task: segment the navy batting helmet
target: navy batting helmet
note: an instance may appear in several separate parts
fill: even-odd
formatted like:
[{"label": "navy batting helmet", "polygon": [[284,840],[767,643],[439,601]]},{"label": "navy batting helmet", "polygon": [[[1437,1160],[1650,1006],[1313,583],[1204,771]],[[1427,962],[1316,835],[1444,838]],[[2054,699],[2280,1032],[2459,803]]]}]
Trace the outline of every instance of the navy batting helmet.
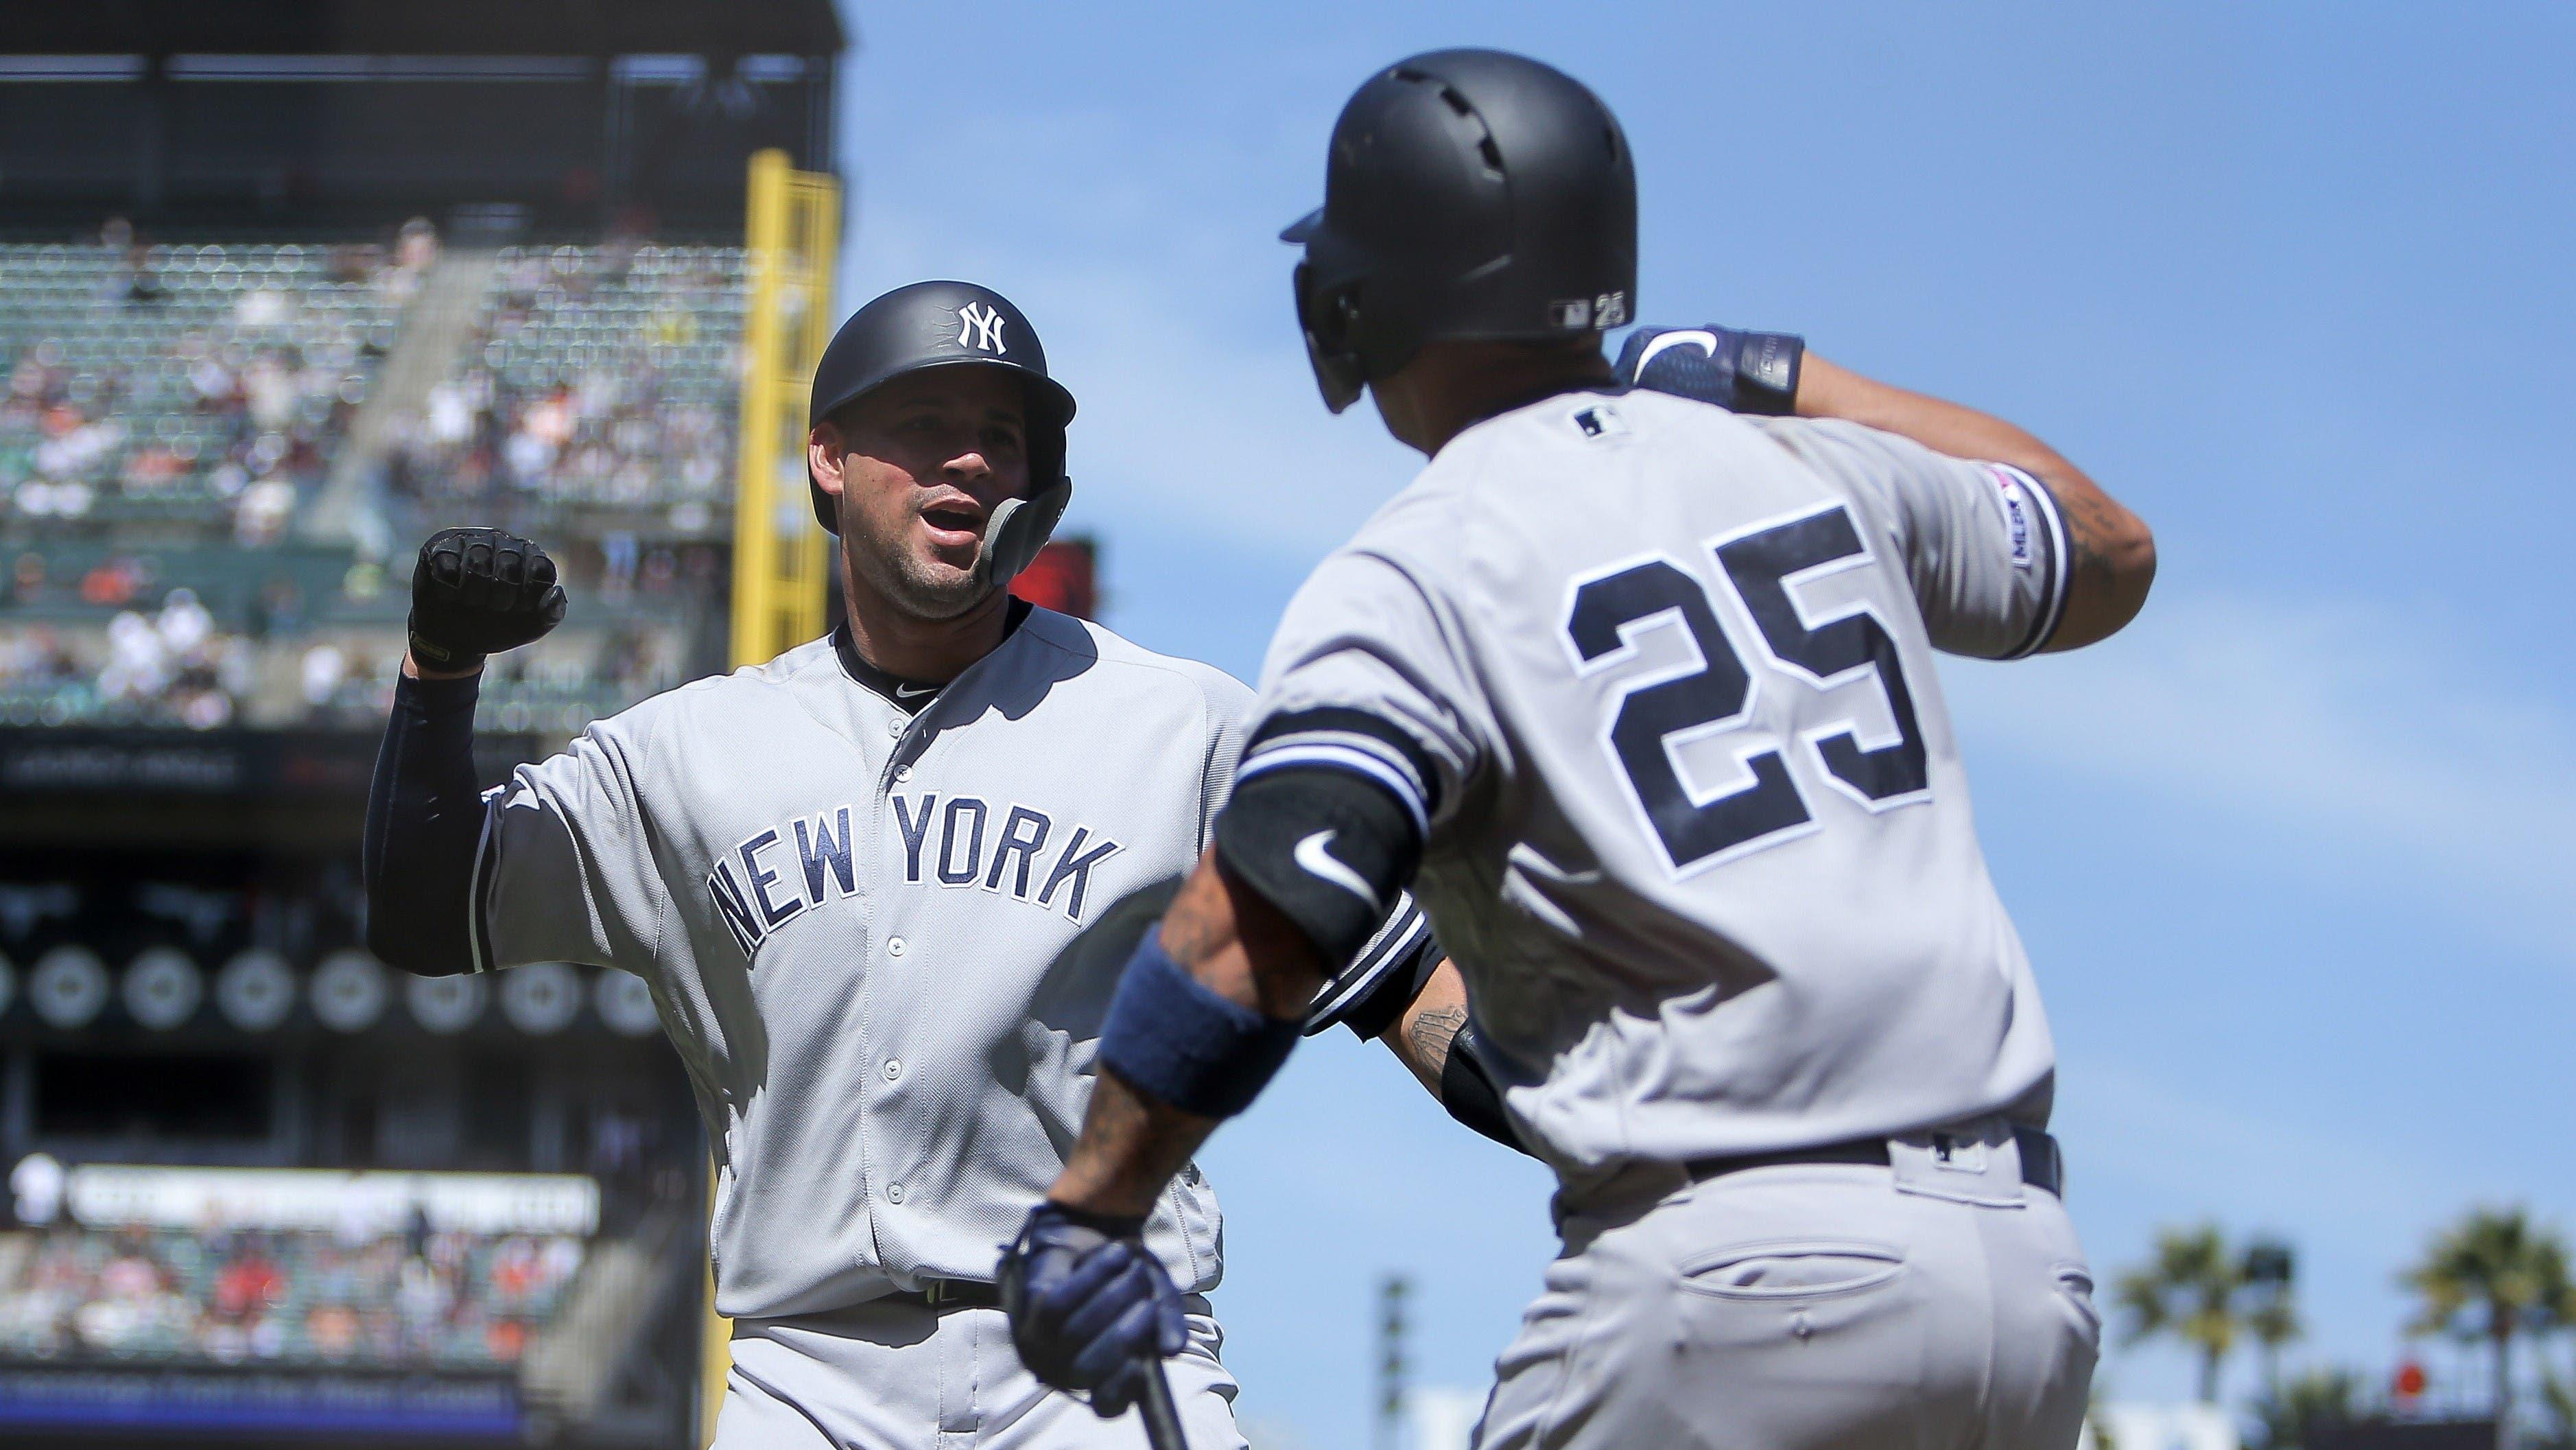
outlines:
[{"label": "navy batting helmet", "polygon": [[[1065,434],[1076,407],[1071,393],[1048,375],[1043,348],[1033,328],[1015,305],[991,289],[960,281],[925,281],[898,288],[870,301],[841,325],[816,366],[809,410],[809,427],[893,379],[928,369],[971,365],[1007,370],[1023,381],[1030,470],[1030,496],[1002,504],[989,522],[979,565],[995,583],[1007,583],[1043,546],[1069,501],[1071,486],[1065,468]],[[825,530],[838,533],[832,498],[811,480],[815,513]]]},{"label": "navy batting helmet", "polygon": [[1581,83],[1536,61],[1497,50],[1461,49],[1422,54],[1383,70],[1362,85],[1343,109],[1332,136],[1323,207],[1286,229],[1281,239],[1306,247],[1295,280],[1299,316],[1321,392],[1336,414],[1356,400],[1365,385],[1400,372],[1425,342],[1440,340],[1542,340],[1610,329],[1633,316],[1637,249],[1634,171],[1625,137],[1609,110]]}]

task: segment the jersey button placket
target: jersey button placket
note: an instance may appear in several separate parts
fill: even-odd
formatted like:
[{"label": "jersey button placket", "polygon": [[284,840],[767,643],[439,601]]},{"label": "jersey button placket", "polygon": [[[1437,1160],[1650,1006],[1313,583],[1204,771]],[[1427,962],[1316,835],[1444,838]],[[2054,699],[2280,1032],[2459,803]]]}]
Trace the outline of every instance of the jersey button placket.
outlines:
[{"label": "jersey button placket", "polygon": [[908,949],[905,939],[899,936],[889,937],[886,949],[889,957],[900,958],[904,956]]}]

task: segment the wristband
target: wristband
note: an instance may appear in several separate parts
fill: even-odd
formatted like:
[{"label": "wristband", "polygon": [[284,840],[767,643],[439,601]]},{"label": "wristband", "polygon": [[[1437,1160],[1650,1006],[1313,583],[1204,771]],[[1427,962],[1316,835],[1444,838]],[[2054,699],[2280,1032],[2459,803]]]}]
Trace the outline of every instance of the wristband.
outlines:
[{"label": "wristband", "polygon": [[1179,1110],[1199,1117],[1221,1119],[1243,1112],[1282,1065],[1301,1034],[1296,1020],[1276,1020],[1213,992],[1171,958],[1154,931],[1146,934],[1130,959],[1111,1002],[1099,1044],[1099,1062],[1132,1087]]},{"label": "wristband", "polygon": [[416,661],[430,668],[445,671],[480,670],[486,662],[487,654],[453,649],[428,641],[418,633],[407,629],[407,647]]},{"label": "wristband", "polygon": [[1804,350],[1803,339],[1795,334],[1739,333],[1734,370],[1736,412],[1780,416],[1793,415]]}]

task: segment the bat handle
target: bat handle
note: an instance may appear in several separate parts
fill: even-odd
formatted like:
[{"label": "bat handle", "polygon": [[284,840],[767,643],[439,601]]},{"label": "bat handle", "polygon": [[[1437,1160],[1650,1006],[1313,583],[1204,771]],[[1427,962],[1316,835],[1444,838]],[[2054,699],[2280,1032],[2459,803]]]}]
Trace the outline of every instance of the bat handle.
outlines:
[{"label": "bat handle", "polygon": [[1159,1357],[1148,1361],[1139,1408],[1143,1418],[1151,1450],[1188,1450],[1163,1362]]}]

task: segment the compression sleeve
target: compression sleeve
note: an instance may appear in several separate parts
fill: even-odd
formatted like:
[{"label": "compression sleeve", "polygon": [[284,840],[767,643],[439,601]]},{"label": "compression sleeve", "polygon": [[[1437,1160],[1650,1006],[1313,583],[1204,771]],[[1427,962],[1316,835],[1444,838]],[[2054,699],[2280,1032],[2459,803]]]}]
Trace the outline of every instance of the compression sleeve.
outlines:
[{"label": "compression sleeve", "polygon": [[1470,1022],[1452,1039],[1441,1076],[1439,1099],[1444,1109],[1460,1123],[1505,1146],[1526,1154],[1531,1152],[1511,1128],[1499,1088],[1483,1059],[1482,1040]]},{"label": "compression sleeve", "polygon": [[402,970],[424,975],[447,975],[473,970],[469,923],[475,860],[485,815],[473,761],[472,724],[480,677],[434,680],[399,679],[389,722],[372,779],[362,842],[362,877],[367,907],[367,944],[376,957]]}]

